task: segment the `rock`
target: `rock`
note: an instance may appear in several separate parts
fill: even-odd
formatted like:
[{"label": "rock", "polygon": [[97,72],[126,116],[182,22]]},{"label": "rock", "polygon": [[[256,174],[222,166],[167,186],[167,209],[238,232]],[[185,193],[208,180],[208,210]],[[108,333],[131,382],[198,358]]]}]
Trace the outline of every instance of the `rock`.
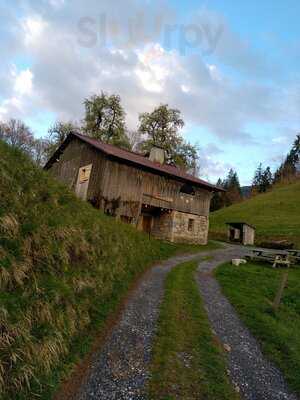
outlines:
[{"label": "rock", "polygon": [[240,389],[239,386],[235,385],[234,388],[237,393],[240,393]]},{"label": "rock", "polygon": [[246,264],[247,262],[246,260],[242,259],[232,259],[232,265],[239,266],[241,264]]},{"label": "rock", "polygon": [[231,346],[228,344],[224,344],[223,346],[225,350],[225,351],[230,352],[231,352]]}]

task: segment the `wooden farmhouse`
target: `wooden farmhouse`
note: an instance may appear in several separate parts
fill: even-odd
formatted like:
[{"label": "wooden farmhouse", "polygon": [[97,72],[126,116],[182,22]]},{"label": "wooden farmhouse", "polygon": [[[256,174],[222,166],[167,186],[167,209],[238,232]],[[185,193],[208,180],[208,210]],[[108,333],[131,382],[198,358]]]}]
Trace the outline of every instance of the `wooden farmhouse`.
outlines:
[{"label": "wooden farmhouse", "polygon": [[223,190],[213,185],[186,173],[181,169],[164,163],[164,150],[157,148],[153,148],[149,157],[110,145],[77,133],[71,133],[46,164],[45,169],[49,170],[51,174],[64,183],[75,192],[78,197],[89,202],[109,215],[113,216],[127,223],[135,224],[138,229],[145,231],[158,238],[174,242],[185,242],[199,244],[206,244],[208,235],[210,202],[213,192]]}]

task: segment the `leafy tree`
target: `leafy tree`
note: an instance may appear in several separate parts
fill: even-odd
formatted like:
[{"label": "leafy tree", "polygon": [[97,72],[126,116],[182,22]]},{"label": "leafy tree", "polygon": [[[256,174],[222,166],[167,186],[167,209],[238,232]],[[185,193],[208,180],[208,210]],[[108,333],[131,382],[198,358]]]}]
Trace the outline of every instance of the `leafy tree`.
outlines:
[{"label": "leafy tree", "polygon": [[184,122],[180,115],[180,111],[177,109],[170,109],[167,104],[155,108],[153,112],[149,113],[144,113],[140,114],[139,118],[140,124],[139,128],[139,132],[148,136],[146,144],[150,146],[152,145],[163,147],[166,149],[164,150],[171,152],[174,147],[181,141],[178,131],[184,126]]},{"label": "leafy tree", "polygon": [[106,143],[108,143],[125,148],[130,148],[129,140],[126,134],[125,117],[125,112],[121,104],[120,96],[116,95],[109,95],[103,92],[99,95],[93,95],[89,98],[85,99],[84,103],[85,109],[84,127],[83,128],[86,133],[87,134]]},{"label": "leafy tree", "polygon": [[184,141],[180,133],[180,129],[185,125],[178,109],[172,109],[166,104],[162,104],[149,113],[148,112],[140,114],[139,119],[140,124],[138,130],[141,136],[146,138],[140,144],[141,149],[145,151],[150,151],[153,146],[158,146],[163,148],[166,153],[167,162],[188,170],[196,175],[198,163],[198,147]]},{"label": "leafy tree", "polygon": [[198,174],[199,170],[199,161],[198,150],[199,152],[198,146],[194,145],[192,145],[188,142],[182,141],[177,147],[174,152],[173,156],[173,160],[174,164],[181,168],[186,169],[195,176]]},{"label": "leafy tree", "polygon": [[34,138],[33,134],[30,129],[25,123],[20,120],[14,119],[10,119],[9,121],[0,123],[0,138],[12,146],[17,148],[21,150],[30,155],[32,154],[34,142]]}]

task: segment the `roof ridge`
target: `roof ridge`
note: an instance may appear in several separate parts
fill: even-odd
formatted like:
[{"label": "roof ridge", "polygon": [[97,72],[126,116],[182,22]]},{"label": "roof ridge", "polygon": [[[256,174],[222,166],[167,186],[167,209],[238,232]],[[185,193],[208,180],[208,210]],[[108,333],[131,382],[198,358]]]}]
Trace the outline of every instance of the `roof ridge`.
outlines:
[{"label": "roof ridge", "polygon": [[107,146],[119,149],[119,150],[139,156],[144,157],[142,153],[137,152],[120,147],[117,146],[109,143],[106,143],[100,140],[101,139],[94,138],[90,136],[82,134],[83,133],[73,132],[74,131],[70,132],[76,135],[82,136],[82,137],[86,138],[99,142],[99,143],[104,145]]}]

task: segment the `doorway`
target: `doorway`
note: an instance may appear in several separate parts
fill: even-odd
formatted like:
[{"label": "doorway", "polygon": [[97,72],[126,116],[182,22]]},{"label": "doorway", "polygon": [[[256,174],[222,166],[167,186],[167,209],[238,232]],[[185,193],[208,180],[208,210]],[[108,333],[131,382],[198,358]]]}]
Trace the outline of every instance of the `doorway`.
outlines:
[{"label": "doorway", "polygon": [[147,215],[143,215],[142,224],[142,230],[145,232],[150,234],[151,233],[152,223],[152,216]]}]

